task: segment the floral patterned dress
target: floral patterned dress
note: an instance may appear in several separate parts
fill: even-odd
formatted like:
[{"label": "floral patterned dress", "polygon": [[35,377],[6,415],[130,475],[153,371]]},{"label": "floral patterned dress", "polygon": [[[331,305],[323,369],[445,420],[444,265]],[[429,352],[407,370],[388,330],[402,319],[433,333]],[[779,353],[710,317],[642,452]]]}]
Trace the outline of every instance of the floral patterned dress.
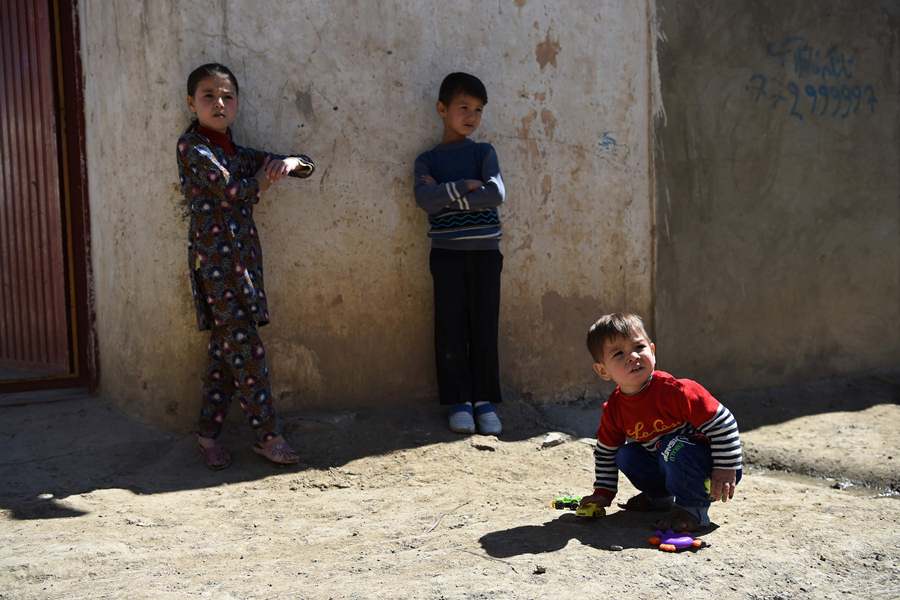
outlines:
[{"label": "floral patterned dress", "polygon": [[[195,123],[178,140],[177,155],[181,186],[190,211],[188,262],[191,286],[199,330],[212,330],[209,346],[209,363],[204,381],[199,433],[207,437],[217,437],[232,399],[236,395],[260,441],[277,434],[264,349],[256,328],[269,323],[269,316],[264,285],[262,250],[252,212],[261,192],[255,175],[266,159],[282,159],[286,157],[235,145],[229,136],[206,131]],[[312,174],[315,164],[305,155],[292,155],[301,158],[301,166],[292,171],[291,176],[305,178]]]},{"label": "floral patterned dress", "polygon": [[[255,176],[267,156],[273,159],[282,159],[286,156],[267,153],[247,147],[235,146],[235,154],[229,157],[223,148],[198,131],[195,123],[178,139],[177,150],[181,187],[190,211],[188,258],[192,291],[200,330],[208,330],[217,323],[222,324],[231,321],[248,321],[258,325],[268,324],[269,317],[264,286],[262,251],[252,211],[259,198],[259,186]],[[305,178],[313,173],[314,162],[303,155],[295,155],[308,162],[308,167],[295,169],[291,176]]]}]

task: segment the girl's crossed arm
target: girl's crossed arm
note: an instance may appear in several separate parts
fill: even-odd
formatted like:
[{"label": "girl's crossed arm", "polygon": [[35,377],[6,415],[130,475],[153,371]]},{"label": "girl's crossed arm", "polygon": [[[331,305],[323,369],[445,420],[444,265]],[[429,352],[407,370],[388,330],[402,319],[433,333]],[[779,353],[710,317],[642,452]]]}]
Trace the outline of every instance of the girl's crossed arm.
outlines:
[{"label": "girl's crossed arm", "polygon": [[[268,179],[269,183],[273,183],[286,176],[301,178],[308,178],[315,171],[315,163],[309,156],[302,154],[288,156],[265,152],[248,148],[254,155],[259,171],[256,178],[261,179],[261,172]],[[266,184],[263,191],[268,188]]]}]

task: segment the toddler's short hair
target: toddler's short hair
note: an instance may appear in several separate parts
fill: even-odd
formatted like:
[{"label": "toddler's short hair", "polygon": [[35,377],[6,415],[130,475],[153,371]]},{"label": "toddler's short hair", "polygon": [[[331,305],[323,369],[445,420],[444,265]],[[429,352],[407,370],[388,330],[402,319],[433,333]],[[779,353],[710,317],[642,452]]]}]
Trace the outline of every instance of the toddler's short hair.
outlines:
[{"label": "toddler's short hair", "polygon": [[596,362],[601,362],[604,344],[608,341],[618,337],[628,337],[636,333],[641,335],[649,341],[642,319],[637,315],[629,313],[613,313],[602,316],[590,327],[587,337],[587,348]]},{"label": "toddler's short hair", "polygon": [[484,105],[488,104],[488,99],[486,89],[483,83],[476,77],[470,74],[462,72],[454,72],[445,77],[440,87],[438,100],[447,107],[457,94],[463,93],[472,96],[481,100]]}]

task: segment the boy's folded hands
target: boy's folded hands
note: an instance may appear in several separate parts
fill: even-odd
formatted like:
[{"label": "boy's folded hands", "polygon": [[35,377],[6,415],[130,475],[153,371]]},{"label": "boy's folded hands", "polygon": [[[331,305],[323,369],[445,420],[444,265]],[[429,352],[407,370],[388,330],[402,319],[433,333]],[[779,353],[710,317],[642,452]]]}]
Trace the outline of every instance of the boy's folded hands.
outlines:
[{"label": "boy's folded hands", "polygon": [[[464,193],[468,193],[479,189],[484,186],[484,182],[479,180],[471,179],[465,180],[465,185],[466,189]],[[433,177],[429,175],[422,175],[419,180],[427,185],[436,185],[437,181]]]},{"label": "boy's folded hands", "polygon": [[479,180],[470,180],[466,179],[465,183],[467,187],[467,192],[471,192],[479,189],[484,186],[483,182]]}]

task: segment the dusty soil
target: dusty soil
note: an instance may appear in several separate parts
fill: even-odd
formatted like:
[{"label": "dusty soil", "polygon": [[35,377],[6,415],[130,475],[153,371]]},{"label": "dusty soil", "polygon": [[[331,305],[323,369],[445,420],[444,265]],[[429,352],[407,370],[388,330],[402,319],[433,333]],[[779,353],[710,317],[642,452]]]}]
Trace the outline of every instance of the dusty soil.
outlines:
[{"label": "dusty soil", "polygon": [[[718,528],[703,537],[711,546],[694,553],[666,554],[649,546],[648,517],[614,510],[601,520],[583,520],[548,507],[548,500],[562,493],[588,493],[593,478],[589,435],[596,425],[597,409],[583,404],[537,408],[519,400],[504,404],[505,435],[460,437],[445,431],[438,408],[288,415],[288,436],[303,452],[307,465],[289,469],[272,468],[248,450],[248,431],[235,425],[225,435],[237,458],[229,470],[212,474],[199,465],[190,437],[159,432],[128,420],[94,397],[25,406],[0,406],[0,598],[425,598],[711,598],[722,599],[900,598],[900,525],[899,470],[900,378],[883,376],[723,396],[741,422],[749,467],[734,502],[714,507],[712,515]],[[542,450],[541,443],[550,430],[574,434],[567,443]],[[635,492],[622,477],[620,499]]]}]

